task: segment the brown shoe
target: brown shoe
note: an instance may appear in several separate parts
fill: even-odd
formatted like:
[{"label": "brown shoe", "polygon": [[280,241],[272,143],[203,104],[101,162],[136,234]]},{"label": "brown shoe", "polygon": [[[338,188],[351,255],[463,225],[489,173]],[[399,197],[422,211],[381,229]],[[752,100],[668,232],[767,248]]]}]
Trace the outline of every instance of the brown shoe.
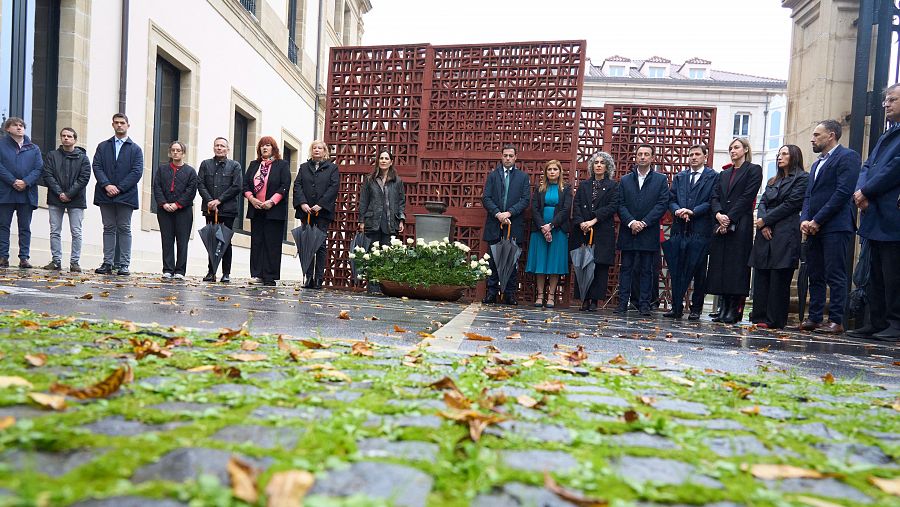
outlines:
[{"label": "brown shoe", "polygon": [[844,329],[841,324],[830,322],[828,324],[822,325],[813,331],[821,334],[844,334]]},{"label": "brown shoe", "polygon": [[34,266],[30,263],[28,259],[20,259],[19,266],[20,269],[32,269]]},{"label": "brown shoe", "polygon": [[808,319],[806,319],[800,324],[799,329],[803,331],[813,331],[823,326],[823,324],[819,322],[814,322]]}]

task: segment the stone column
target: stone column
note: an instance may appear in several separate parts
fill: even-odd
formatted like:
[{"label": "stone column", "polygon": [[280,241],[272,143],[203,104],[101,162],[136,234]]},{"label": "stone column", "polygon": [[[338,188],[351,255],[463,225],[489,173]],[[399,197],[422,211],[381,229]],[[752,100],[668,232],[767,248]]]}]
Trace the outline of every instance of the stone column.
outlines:
[{"label": "stone column", "polygon": [[[803,149],[805,161],[814,160],[810,144],[811,133],[818,121],[830,118],[840,121],[845,128],[849,127],[857,32],[855,24],[859,10],[859,0],[782,0],[782,7],[791,9],[793,24],[790,67],[788,83],[788,101],[784,143],[795,144]],[[842,139],[845,143],[850,133],[845,129]]]}]

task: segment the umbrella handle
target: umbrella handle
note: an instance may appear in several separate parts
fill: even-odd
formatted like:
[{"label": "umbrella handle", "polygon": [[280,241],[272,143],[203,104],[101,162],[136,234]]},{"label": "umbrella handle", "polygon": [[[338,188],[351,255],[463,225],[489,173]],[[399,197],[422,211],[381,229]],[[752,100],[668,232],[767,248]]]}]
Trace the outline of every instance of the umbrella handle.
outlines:
[{"label": "umbrella handle", "polygon": [[[310,225],[311,221],[311,213],[309,210],[307,213],[307,225]],[[315,213],[317,217],[319,213],[317,210]]]},{"label": "umbrella handle", "polygon": [[218,216],[218,210],[216,210],[214,216],[214,223],[217,224],[219,223]]},{"label": "umbrella handle", "polygon": [[589,233],[589,238],[588,245],[591,246],[592,246],[593,242],[594,231],[592,227]]},{"label": "umbrella handle", "polygon": [[510,239],[511,231],[511,223],[509,224],[505,224],[507,228],[507,234],[506,239],[508,240]]}]

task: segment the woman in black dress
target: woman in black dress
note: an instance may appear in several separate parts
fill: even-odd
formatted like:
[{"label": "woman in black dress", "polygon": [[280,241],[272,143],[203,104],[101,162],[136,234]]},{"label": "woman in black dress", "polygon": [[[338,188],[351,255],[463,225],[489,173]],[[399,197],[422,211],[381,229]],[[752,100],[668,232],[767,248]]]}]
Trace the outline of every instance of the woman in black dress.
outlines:
[{"label": "woman in black dress", "polygon": [[712,320],[732,324],[741,320],[744,300],[749,293],[750,279],[750,269],[748,262],[752,248],[754,227],[753,218],[754,203],[762,181],[762,169],[759,165],[751,163],[751,151],[749,141],[744,138],[735,138],[728,147],[732,162],[719,175],[719,181],[714,187],[711,202],[711,207],[716,223],[710,249],[707,283],[707,293],[721,296],[720,313]]},{"label": "woman in black dress", "polygon": [[749,319],[760,328],[783,328],[787,322],[791,282],[799,261],[801,235],[799,227],[801,211],[808,182],[808,174],[804,171],[801,149],[795,145],[785,145],[780,148],[777,157],[778,173],[769,181],[757,207],[756,227],[757,231],[749,263],[754,270],[753,308]]},{"label": "woman in black dress", "polygon": [[158,167],[152,183],[152,191],[157,207],[157,216],[162,244],[163,278],[183,280],[185,276],[188,251],[188,244],[193,224],[193,202],[197,192],[198,176],[194,168],[183,161],[187,150],[181,141],[173,141],[169,147],[169,162]]},{"label": "woman in black dress", "polygon": [[291,179],[288,162],[281,158],[276,140],[270,136],[260,138],[257,147],[257,159],[251,162],[246,172],[243,184],[244,194],[248,201],[246,216],[251,221],[251,242],[250,265],[251,276],[259,278],[264,286],[274,286],[280,277],[282,242],[284,238],[287,215],[287,197]]},{"label": "woman in black dress", "polygon": [[573,223],[578,226],[573,228],[571,245],[576,247],[589,242],[589,231],[593,231],[594,278],[586,294],[581,294],[582,304],[580,310],[585,311],[596,311],[598,302],[606,299],[609,269],[615,262],[615,215],[618,205],[618,184],[612,179],[615,171],[615,164],[611,155],[605,152],[598,152],[591,157],[588,163],[590,177],[579,184],[575,195]]}]

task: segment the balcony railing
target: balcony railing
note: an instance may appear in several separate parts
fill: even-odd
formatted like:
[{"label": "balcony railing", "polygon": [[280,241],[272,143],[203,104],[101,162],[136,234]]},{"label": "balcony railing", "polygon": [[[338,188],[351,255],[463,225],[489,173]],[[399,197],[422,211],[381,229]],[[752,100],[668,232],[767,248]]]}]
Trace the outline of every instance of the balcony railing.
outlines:
[{"label": "balcony railing", "polygon": [[293,37],[288,36],[288,57],[292,63],[297,64],[298,62],[298,55],[299,49],[293,38]]},{"label": "balcony railing", "polygon": [[256,0],[240,0],[241,5],[250,13],[255,16],[256,16]]}]

